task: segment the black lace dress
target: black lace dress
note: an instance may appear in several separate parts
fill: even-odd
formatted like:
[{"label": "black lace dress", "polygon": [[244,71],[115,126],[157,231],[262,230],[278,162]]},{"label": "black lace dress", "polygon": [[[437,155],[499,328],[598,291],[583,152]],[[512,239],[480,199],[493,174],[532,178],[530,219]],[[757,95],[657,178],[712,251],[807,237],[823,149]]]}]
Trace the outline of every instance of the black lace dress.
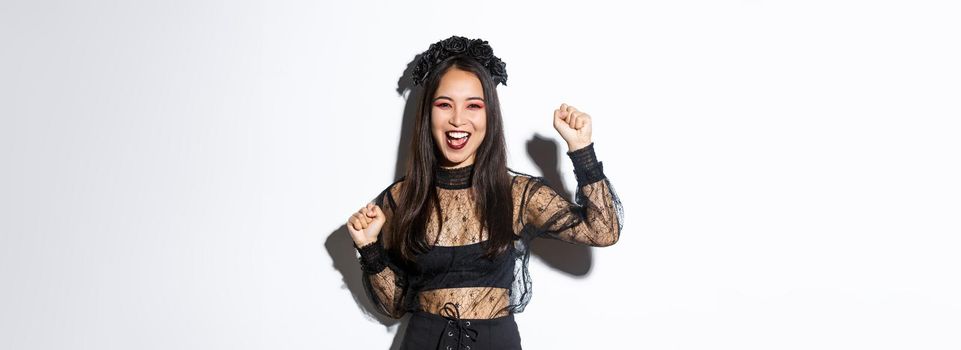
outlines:
[{"label": "black lace dress", "polygon": [[[437,319],[440,335],[448,334],[460,341],[475,341],[481,337],[463,324],[473,321],[474,326],[485,320],[507,320],[513,325],[513,314],[523,311],[532,296],[532,284],[528,269],[531,240],[540,237],[562,240],[574,244],[602,247],[616,243],[622,226],[623,212],[620,202],[595,155],[592,145],[567,154],[573,162],[578,186],[574,204],[545,184],[544,179],[511,171],[512,178],[513,226],[515,237],[513,252],[492,260],[482,257],[487,236],[475,214],[475,206],[470,193],[473,165],[454,169],[439,169],[435,176],[435,184],[444,221],[439,233],[436,224],[437,217],[434,213],[426,226],[428,243],[433,247],[429,252],[419,255],[413,266],[404,268],[387,254],[381,239],[358,248],[365,290],[379,312],[397,319],[409,312]],[[396,207],[399,190],[404,183],[402,178],[385,189],[374,201],[389,217]],[[409,323],[406,338],[415,336]],[[436,342],[440,336],[423,334]],[[450,349],[461,349],[462,343]]]}]

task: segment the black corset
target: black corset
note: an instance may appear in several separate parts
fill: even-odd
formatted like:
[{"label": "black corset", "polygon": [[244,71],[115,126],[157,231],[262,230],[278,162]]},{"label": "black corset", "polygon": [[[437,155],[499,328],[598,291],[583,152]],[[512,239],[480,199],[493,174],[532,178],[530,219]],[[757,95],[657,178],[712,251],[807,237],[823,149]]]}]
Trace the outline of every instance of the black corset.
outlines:
[{"label": "black corset", "polygon": [[510,254],[513,250],[501,254],[491,260],[483,256],[487,247],[486,240],[476,243],[457,246],[434,246],[427,252],[420,255],[416,258],[416,267],[411,276],[415,279],[415,284],[423,290],[466,287],[487,287],[510,288],[513,281],[514,263],[514,257]]}]

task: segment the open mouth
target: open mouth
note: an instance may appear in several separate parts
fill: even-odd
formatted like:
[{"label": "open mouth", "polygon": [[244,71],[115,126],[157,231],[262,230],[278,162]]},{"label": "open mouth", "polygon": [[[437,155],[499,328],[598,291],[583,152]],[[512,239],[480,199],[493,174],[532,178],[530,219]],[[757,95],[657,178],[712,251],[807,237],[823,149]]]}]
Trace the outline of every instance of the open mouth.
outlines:
[{"label": "open mouth", "polygon": [[459,150],[466,146],[467,142],[471,135],[470,133],[461,131],[449,131],[445,133],[447,137],[446,142],[449,147],[455,150]]}]

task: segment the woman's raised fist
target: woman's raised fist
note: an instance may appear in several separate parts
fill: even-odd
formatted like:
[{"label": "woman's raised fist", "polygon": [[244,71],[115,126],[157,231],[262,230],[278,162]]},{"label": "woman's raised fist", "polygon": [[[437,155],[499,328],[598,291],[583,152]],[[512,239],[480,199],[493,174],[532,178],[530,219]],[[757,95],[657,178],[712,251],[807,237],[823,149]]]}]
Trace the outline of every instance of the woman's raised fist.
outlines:
[{"label": "woman's raised fist", "polygon": [[359,247],[374,242],[377,238],[386,220],[385,215],[379,206],[369,202],[368,204],[350,217],[347,222],[348,231],[355,243]]}]

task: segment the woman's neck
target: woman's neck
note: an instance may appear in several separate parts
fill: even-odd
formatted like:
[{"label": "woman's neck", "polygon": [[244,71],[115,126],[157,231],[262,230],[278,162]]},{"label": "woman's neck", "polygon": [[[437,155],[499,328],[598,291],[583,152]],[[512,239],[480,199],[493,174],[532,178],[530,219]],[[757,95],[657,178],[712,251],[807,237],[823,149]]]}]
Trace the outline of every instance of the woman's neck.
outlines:
[{"label": "woman's neck", "polygon": [[471,187],[474,168],[474,164],[468,164],[455,167],[450,167],[438,166],[434,178],[437,186],[447,189],[463,189]]}]

